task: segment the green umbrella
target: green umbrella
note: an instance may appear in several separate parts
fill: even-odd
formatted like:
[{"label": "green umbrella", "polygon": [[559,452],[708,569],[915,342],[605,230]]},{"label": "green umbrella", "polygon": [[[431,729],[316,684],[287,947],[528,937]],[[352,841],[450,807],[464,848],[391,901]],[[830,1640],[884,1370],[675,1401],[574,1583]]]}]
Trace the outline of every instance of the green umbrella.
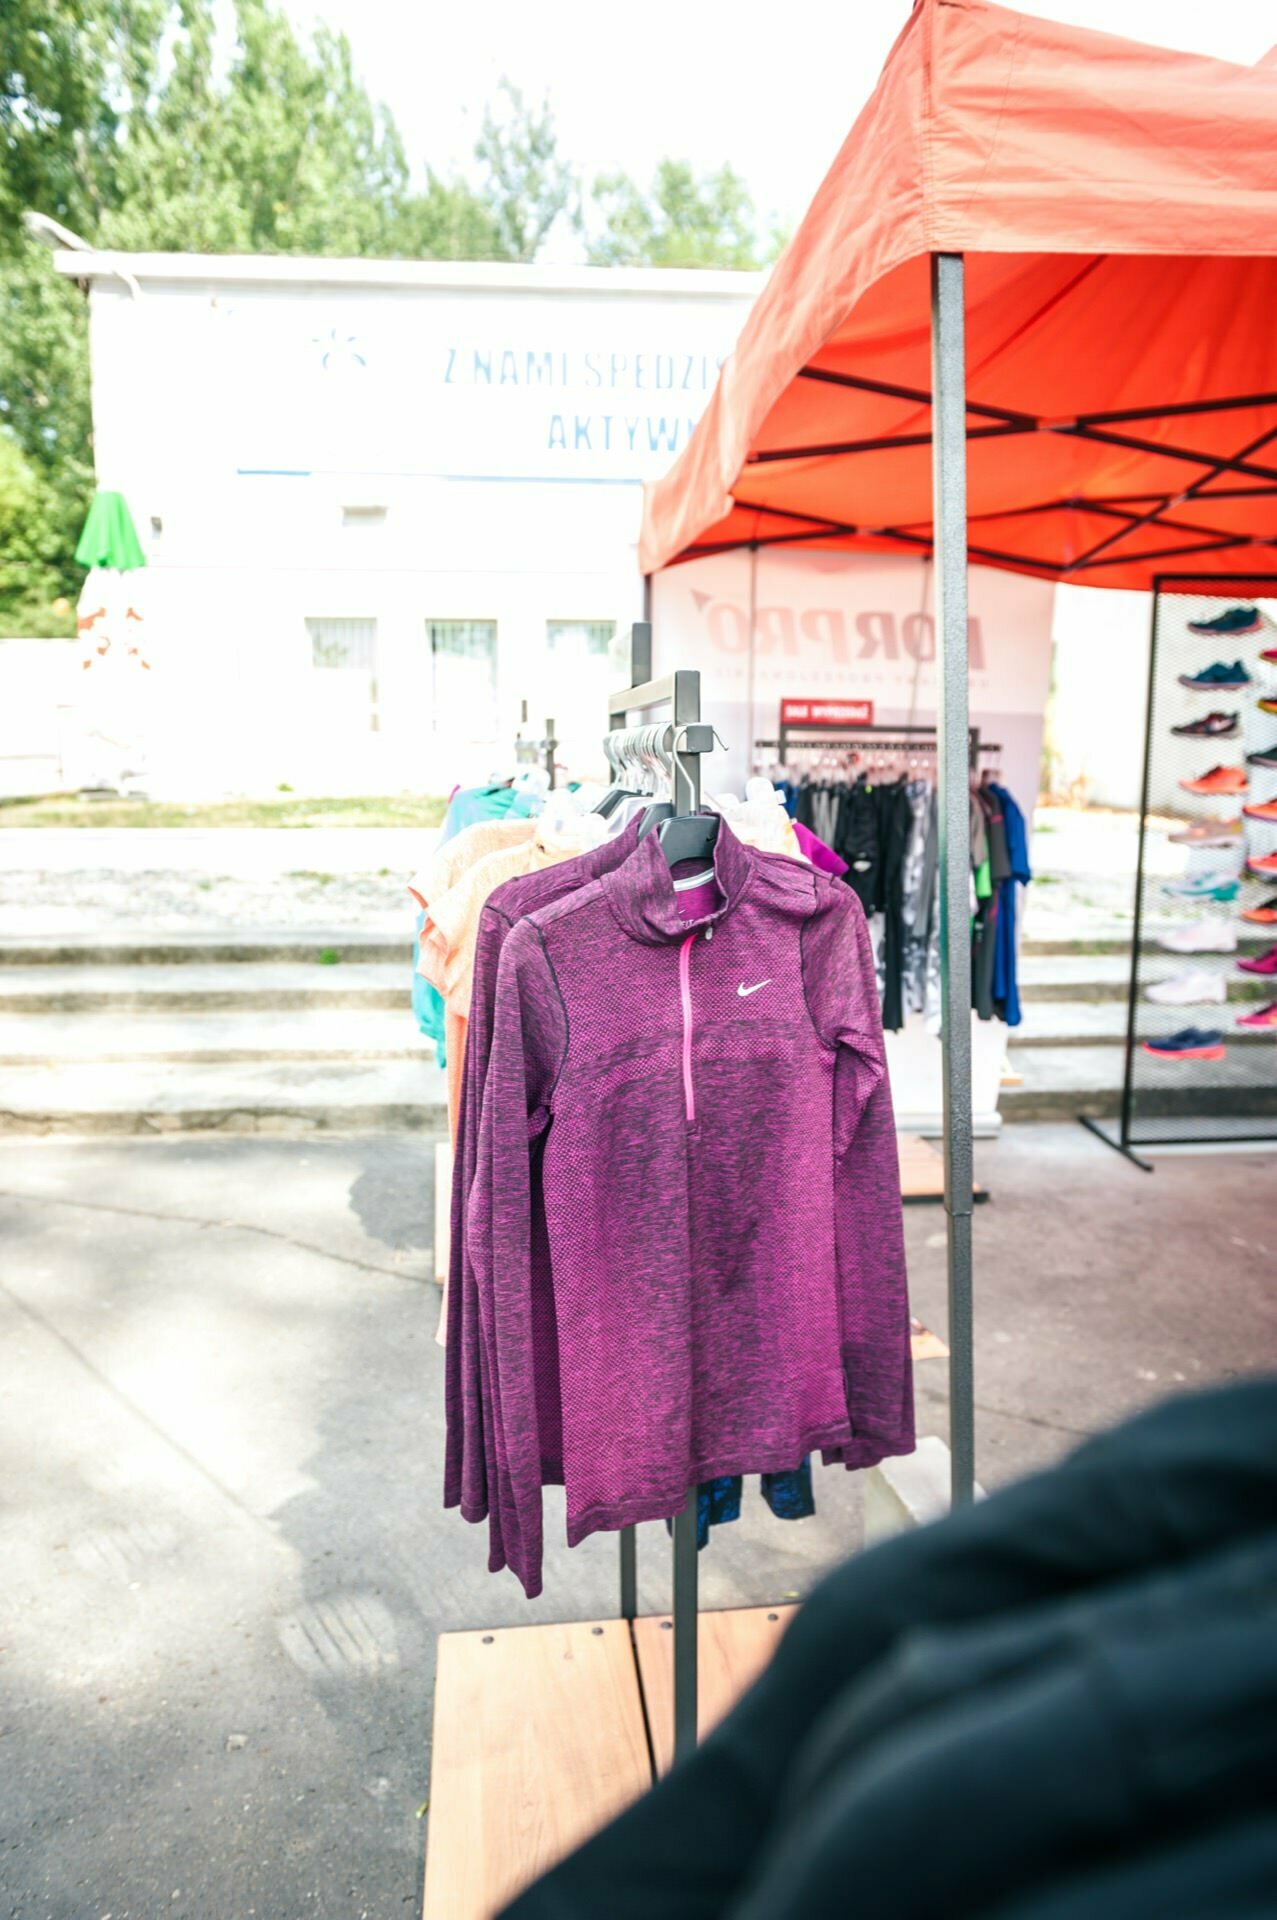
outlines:
[{"label": "green umbrella", "polygon": [[122,572],[142,568],[147,562],[123,494],[116,491],[103,490],[97,492],[92,502],[75,553],[75,560],[86,569],[104,568]]}]

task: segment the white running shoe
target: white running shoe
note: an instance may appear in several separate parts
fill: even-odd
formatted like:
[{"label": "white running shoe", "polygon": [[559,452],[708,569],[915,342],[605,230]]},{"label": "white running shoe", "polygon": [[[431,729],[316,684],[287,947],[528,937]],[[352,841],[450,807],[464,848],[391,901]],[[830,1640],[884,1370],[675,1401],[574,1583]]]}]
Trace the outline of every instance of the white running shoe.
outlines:
[{"label": "white running shoe", "polygon": [[1168,979],[1150,986],[1145,994],[1148,1000],[1161,1005],[1182,1006],[1225,1002],[1227,998],[1227,985],[1222,975],[1201,969],[1188,969]]},{"label": "white running shoe", "polygon": [[1238,942],[1236,930],[1232,923],[1221,919],[1205,919],[1178,926],[1157,937],[1157,945],[1167,952],[1186,954],[1210,952],[1231,953],[1236,951]]}]

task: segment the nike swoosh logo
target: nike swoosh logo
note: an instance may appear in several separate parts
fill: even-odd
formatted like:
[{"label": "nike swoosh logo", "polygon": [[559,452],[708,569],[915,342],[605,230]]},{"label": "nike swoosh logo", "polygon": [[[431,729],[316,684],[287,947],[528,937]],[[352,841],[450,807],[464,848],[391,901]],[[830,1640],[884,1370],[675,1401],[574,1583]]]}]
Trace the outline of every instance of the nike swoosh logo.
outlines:
[{"label": "nike swoosh logo", "polygon": [[738,985],[737,992],[739,997],[746,997],[761,990],[765,986],[771,984],[770,980],[765,980],[755,985],[747,987],[743,982]]}]

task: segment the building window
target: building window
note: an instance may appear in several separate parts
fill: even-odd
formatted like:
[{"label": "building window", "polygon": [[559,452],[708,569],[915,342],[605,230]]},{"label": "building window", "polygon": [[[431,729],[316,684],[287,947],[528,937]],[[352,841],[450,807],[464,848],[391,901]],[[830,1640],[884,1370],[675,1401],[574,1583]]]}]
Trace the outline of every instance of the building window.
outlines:
[{"label": "building window", "polygon": [[628,665],[618,659],[617,625],[615,621],[553,620],[546,622],[547,667],[544,701],[546,714],[554,718],[556,734],[561,744],[560,761],[573,774],[590,777],[602,767],[601,740],[607,725],[607,696],[629,680]]},{"label": "building window", "polygon": [[[312,667],[324,675],[314,686],[323,692],[323,705],[333,724],[379,730],[377,671],[377,624],[374,619],[313,617],[306,620]],[[342,678],[327,679],[330,672]]]},{"label": "building window", "polygon": [[489,620],[427,620],[426,627],[432,662],[433,725],[438,733],[466,741],[494,741],[497,735],[497,624]]},{"label": "building window", "polygon": [[371,619],[307,618],[306,626],[311,645],[311,663],[316,668],[358,671],[371,674],[376,671],[376,621]]},{"label": "building window", "polygon": [[547,625],[547,643],[551,652],[561,654],[569,650],[586,657],[608,657],[616,631],[616,622],[550,621]]}]

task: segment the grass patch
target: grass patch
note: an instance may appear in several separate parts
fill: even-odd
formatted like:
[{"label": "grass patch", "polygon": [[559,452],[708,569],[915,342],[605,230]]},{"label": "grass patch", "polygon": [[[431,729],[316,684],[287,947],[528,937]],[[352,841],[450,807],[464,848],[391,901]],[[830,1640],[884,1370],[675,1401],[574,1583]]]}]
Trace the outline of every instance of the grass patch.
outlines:
[{"label": "grass patch", "polygon": [[319,951],[317,959],[319,965],[329,966],[340,964],[342,955],[336,950],[331,948],[326,948]]},{"label": "grass patch", "polygon": [[155,828],[195,827],[208,828],[277,827],[300,830],[317,827],[435,827],[442,823],[447,804],[442,796],[397,795],[305,798],[283,794],[265,799],[236,799],[204,803],[182,803],[118,798],[86,799],[73,794],[0,800],[0,827],[63,828],[74,827]]}]

